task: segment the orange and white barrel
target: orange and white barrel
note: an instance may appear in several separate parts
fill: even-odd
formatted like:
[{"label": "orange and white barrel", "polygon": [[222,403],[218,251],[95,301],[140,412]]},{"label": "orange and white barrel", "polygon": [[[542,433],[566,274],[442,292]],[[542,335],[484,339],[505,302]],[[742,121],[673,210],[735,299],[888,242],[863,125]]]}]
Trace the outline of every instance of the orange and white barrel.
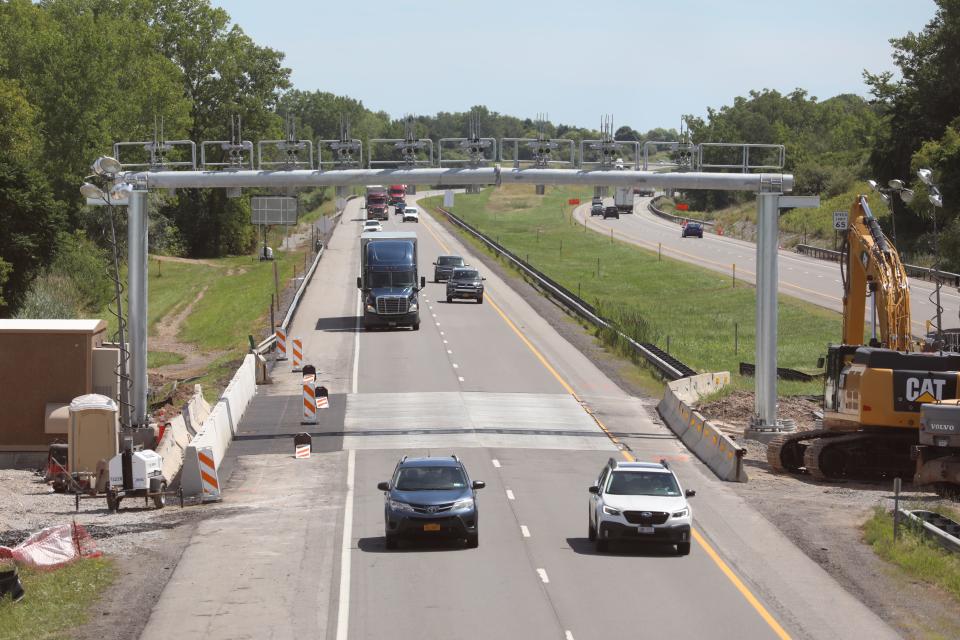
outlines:
[{"label": "orange and white barrel", "polygon": [[292,350],[292,372],[298,372],[302,371],[303,352],[302,339],[298,337],[291,338]]},{"label": "orange and white barrel", "polygon": [[277,355],[276,360],[281,361],[287,360],[287,343],[286,345],[287,337],[285,331],[278,327],[275,330],[276,341],[277,345]]}]

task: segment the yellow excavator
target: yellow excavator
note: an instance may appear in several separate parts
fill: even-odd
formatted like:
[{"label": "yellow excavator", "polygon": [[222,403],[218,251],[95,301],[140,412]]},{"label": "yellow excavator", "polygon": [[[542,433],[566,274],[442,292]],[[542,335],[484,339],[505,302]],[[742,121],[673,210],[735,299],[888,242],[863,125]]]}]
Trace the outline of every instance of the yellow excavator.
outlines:
[{"label": "yellow excavator", "polygon": [[[843,344],[829,346],[825,362],[824,412],[822,429],[779,435],[768,443],[767,459],[774,470],[808,474],[822,480],[851,479],[913,478],[915,484],[930,485],[943,495],[955,494],[960,485],[960,407],[957,380],[960,369],[960,354],[927,351],[912,337],[909,282],[898,253],[872,215],[865,196],[858,196],[850,210],[841,258],[843,290]],[[869,341],[865,339],[867,299],[872,297],[875,328]]]}]

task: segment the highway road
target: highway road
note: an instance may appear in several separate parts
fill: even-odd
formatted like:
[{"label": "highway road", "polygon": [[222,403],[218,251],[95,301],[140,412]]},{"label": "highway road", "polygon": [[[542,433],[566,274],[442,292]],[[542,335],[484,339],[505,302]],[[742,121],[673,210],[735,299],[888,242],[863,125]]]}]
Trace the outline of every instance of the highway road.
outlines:
[{"label": "highway road", "polygon": [[[488,272],[486,302],[445,302],[442,284],[427,284],[420,330],[364,331],[358,330],[359,203],[352,200],[324,256],[289,333],[303,337],[306,357],[331,391],[331,407],[313,428],[314,454],[309,460],[293,460],[291,435],[301,430],[300,376],[277,362],[270,387],[262,387],[243,419],[221,474],[229,474],[223,504],[208,508],[214,516],[200,522],[173,575],[153,609],[143,638],[196,637],[215,638],[446,639],[591,639],[615,637],[740,638],[895,638],[896,634],[684,449],[654,414],[655,399],[630,397],[552,328],[509,284]],[[587,490],[609,457],[670,460],[685,487],[694,489],[695,541],[690,556],[676,557],[670,548],[614,548],[611,554],[596,555],[587,539]],[[488,483],[480,493],[480,545],[469,550],[453,544],[412,544],[388,553],[383,540],[383,496],[375,484],[388,479],[400,455],[455,455],[462,457],[472,477]],[[482,263],[440,224],[428,218],[418,224],[390,221],[384,228],[417,230],[421,273],[431,276],[430,262],[439,254],[457,253],[483,270]]]},{"label": "highway road", "polygon": [[[750,242],[706,232],[702,240],[694,237],[682,238],[680,225],[654,215],[648,209],[651,198],[635,197],[634,215],[625,214],[618,219],[605,219],[589,216],[589,202],[574,209],[574,217],[582,223],[586,220],[588,226],[608,236],[612,228],[615,237],[654,251],[661,245],[664,255],[730,275],[735,263],[737,278],[755,284],[756,262],[756,245]],[[839,264],[816,259],[782,249],[779,253],[779,292],[837,311],[842,311],[842,285]],[[934,289],[930,282],[910,278],[913,332],[917,335],[926,334],[925,321],[935,317],[934,305],[928,300]],[[945,286],[941,289],[943,328],[959,326],[960,295],[955,287]]]}]

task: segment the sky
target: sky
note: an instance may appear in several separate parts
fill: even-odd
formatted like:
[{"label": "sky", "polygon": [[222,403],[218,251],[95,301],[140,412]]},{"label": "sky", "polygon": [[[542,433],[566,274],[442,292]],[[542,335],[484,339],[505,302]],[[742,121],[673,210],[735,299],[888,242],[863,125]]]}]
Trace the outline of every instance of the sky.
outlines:
[{"label": "sky", "polygon": [[895,71],[889,39],[921,30],[935,14],[934,0],[756,0],[557,0],[534,2],[527,0],[422,0],[414,2],[371,0],[215,0],[258,44],[284,51],[294,86],[302,90],[321,90],[362,100],[367,107],[393,116],[467,110],[478,103],[505,114],[528,118],[546,112],[553,123],[598,128],[603,114],[612,114],[615,128],[626,124],[641,132],[656,127],[677,128],[684,113],[705,116],[708,107],[719,108],[751,90],[770,89],[787,92],[799,87],[822,100],[844,92],[867,95],[861,72]]}]

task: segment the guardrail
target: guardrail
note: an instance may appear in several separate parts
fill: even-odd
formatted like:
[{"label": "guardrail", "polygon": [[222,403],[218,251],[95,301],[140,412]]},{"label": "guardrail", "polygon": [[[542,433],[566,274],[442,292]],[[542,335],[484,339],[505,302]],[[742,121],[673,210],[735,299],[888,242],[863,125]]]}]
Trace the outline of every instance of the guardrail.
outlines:
[{"label": "guardrail", "polygon": [[697,374],[697,372],[669,354],[650,343],[639,343],[620,330],[614,322],[601,316],[594,307],[520,258],[504,247],[484,234],[462,219],[441,207],[437,207],[452,223],[465,230],[490,248],[507,258],[514,266],[535,280],[542,289],[570,310],[594,325],[614,332],[623,339],[642,357],[669,380],[676,380]]},{"label": "guardrail", "polygon": [[697,222],[705,226],[713,227],[716,222],[698,219],[690,216],[680,216],[668,213],[660,209],[659,208],[656,203],[665,196],[657,196],[652,199],[648,205],[648,210],[652,213],[657,216],[678,224],[687,221]]},{"label": "guardrail", "polygon": [[[949,282],[956,286],[960,287],[960,274],[907,264],[903,264],[904,268],[909,276],[930,281],[934,281],[939,278],[942,281]],[[802,244],[798,244],[794,248],[797,253],[824,260],[839,262],[842,256],[842,252],[829,249]]]},{"label": "guardrail", "polygon": [[922,531],[928,537],[934,540],[947,550],[956,553],[960,553],[960,527],[958,523],[940,514],[924,510],[908,510],[900,508],[900,514]]}]

